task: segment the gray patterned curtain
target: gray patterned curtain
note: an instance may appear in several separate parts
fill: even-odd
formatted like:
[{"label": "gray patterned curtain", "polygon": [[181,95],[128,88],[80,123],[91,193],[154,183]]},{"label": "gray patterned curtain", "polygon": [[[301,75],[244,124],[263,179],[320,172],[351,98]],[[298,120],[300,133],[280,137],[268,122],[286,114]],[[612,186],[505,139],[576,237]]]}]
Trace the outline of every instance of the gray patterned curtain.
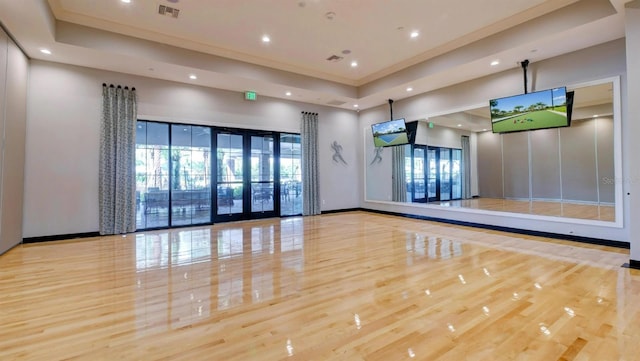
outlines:
[{"label": "gray patterned curtain", "polygon": [[302,165],[303,206],[303,216],[314,215],[321,214],[319,184],[318,161],[318,113],[302,112],[301,129]]},{"label": "gray patterned curtain", "polygon": [[99,208],[100,218],[99,231],[101,235],[118,234],[134,232],[136,228],[135,197],[135,134],[137,117],[135,88],[123,87],[103,84],[103,101],[100,146],[99,175]]},{"label": "gray patterned curtain", "polygon": [[472,198],[470,177],[471,173],[470,162],[470,142],[468,136],[461,136],[462,158],[462,198],[467,199]]},{"label": "gray patterned curtain", "polygon": [[392,201],[401,202],[407,202],[407,191],[405,173],[405,146],[394,146],[392,149]]}]

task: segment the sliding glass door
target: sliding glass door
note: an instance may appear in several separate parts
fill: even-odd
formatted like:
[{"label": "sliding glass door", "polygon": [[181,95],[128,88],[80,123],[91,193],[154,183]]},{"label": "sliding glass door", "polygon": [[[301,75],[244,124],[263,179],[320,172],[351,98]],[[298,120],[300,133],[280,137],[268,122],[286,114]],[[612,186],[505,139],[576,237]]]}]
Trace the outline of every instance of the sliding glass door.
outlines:
[{"label": "sliding glass door", "polygon": [[438,155],[437,148],[429,147],[427,150],[427,162],[428,166],[427,171],[427,201],[431,202],[439,200],[439,193],[440,183],[438,169]]},{"label": "sliding glass door", "polygon": [[216,136],[217,182],[217,211],[214,221],[222,221],[271,217],[278,215],[276,211],[279,207],[279,200],[278,171],[276,162],[278,149],[277,134],[273,133],[258,133],[251,131],[237,131],[218,130]]},{"label": "sliding glass door", "polygon": [[251,146],[250,150],[251,164],[250,176],[251,200],[251,211],[254,213],[265,214],[272,217],[275,207],[275,181],[274,158],[274,135],[251,135],[250,140]]},{"label": "sliding glass door", "polygon": [[302,186],[301,163],[301,138],[299,134],[290,134],[282,133],[280,136],[280,173],[280,200],[281,210],[280,214],[283,216],[302,214]]},{"label": "sliding glass door", "polygon": [[221,132],[216,134],[216,159],[217,163],[216,174],[217,209],[216,214],[216,220],[229,220],[240,219],[244,211],[244,176],[245,172],[244,161],[244,136],[241,134],[235,134],[227,132]]},{"label": "sliding glass door", "polygon": [[408,189],[411,193],[411,197],[406,198],[413,202],[418,202],[422,203],[426,202],[426,171],[425,167],[426,157],[426,146],[422,145],[413,145],[412,169],[411,173],[412,177],[410,185]]},{"label": "sliding glass door", "polygon": [[136,221],[137,229],[148,229],[209,223],[211,219],[211,129],[207,127],[138,121],[136,136],[136,204],[137,208]]},{"label": "sliding glass door", "polygon": [[441,147],[428,147],[428,155],[429,171],[428,175],[429,181],[429,201],[445,201],[461,199],[461,150]]},{"label": "sliding glass door", "polygon": [[211,146],[211,135],[210,128],[206,127],[186,125],[171,125],[171,132],[171,194],[171,225],[176,226],[207,223],[211,220],[211,172],[210,168]]},{"label": "sliding glass door", "polygon": [[[137,208],[136,221],[138,230],[213,223],[212,222],[301,214],[302,202],[300,135],[237,129],[224,129],[212,127],[143,121],[138,121],[136,137],[136,202]],[[280,157],[281,137],[286,155]],[[281,179],[281,163],[284,174]]]},{"label": "sliding glass door", "polygon": [[441,147],[433,147],[422,145],[413,145],[412,148],[411,156],[408,160],[411,166],[406,169],[408,200],[415,202],[433,202],[454,200],[461,198],[461,181],[462,177],[461,170],[461,150]]}]

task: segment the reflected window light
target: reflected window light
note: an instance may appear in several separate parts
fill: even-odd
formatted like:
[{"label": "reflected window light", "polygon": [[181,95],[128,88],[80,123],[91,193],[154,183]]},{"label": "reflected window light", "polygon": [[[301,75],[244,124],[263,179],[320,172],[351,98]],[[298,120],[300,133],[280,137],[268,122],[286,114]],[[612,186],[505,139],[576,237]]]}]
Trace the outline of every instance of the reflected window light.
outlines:
[{"label": "reflected window light", "polygon": [[597,297],[596,301],[597,301],[598,304],[602,304],[604,300],[602,297]]},{"label": "reflected window light", "polygon": [[490,310],[487,306],[483,306],[482,309],[483,313],[485,316],[489,316],[490,312]]},{"label": "reflected window light", "polygon": [[294,351],[291,340],[289,339],[287,339],[286,348],[288,356],[293,356],[294,352]]},{"label": "reflected window light", "polygon": [[410,358],[414,358],[416,356],[413,350],[411,349],[413,348],[409,348],[408,350],[408,354]]},{"label": "reflected window light", "polygon": [[461,284],[466,284],[466,282],[464,278],[460,273],[458,276],[459,281],[460,279]]},{"label": "reflected window light", "polygon": [[454,331],[455,333],[455,328],[452,324],[448,323],[447,326],[447,327],[449,330],[449,331],[453,333]]},{"label": "reflected window light", "polygon": [[514,292],[512,295],[512,299],[515,300],[519,300],[520,298],[520,296],[518,292]]},{"label": "reflected window light", "polygon": [[428,240],[428,255],[430,259],[436,259],[437,257],[437,252],[438,242],[437,238],[433,237],[429,237]]},{"label": "reflected window light", "polygon": [[457,257],[462,255],[463,254],[461,242],[457,241],[453,241],[453,255]]},{"label": "reflected window light", "polygon": [[425,289],[425,294],[430,297],[431,297],[431,292],[428,288],[426,291]]},{"label": "reflected window light", "polygon": [[551,332],[547,326],[543,323],[540,323],[539,326],[540,331],[545,335],[549,336],[551,333]]},{"label": "reflected window light", "polygon": [[575,311],[569,307],[564,307],[564,311],[571,317],[574,317],[575,315]]},{"label": "reflected window light", "polygon": [[487,268],[483,268],[483,271],[486,276],[490,277],[491,275],[488,269]]},{"label": "reflected window light", "polygon": [[543,289],[542,288],[541,284],[536,282],[534,285],[535,288],[539,290]]},{"label": "reflected window light", "polygon": [[360,316],[357,314],[354,315],[354,320],[356,327],[358,330],[361,329],[361,323]]},{"label": "reflected window light", "polygon": [[442,239],[440,247],[441,247],[440,252],[441,259],[447,259],[451,258],[452,251],[451,250],[451,241],[447,239]]}]

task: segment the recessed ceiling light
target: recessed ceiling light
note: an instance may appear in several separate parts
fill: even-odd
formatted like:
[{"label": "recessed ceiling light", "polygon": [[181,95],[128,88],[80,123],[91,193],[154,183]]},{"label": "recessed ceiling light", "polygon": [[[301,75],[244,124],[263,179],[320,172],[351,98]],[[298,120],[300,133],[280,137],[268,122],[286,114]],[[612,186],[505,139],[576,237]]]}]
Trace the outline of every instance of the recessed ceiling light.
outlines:
[{"label": "recessed ceiling light", "polygon": [[463,125],[461,124],[456,125],[459,127],[460,127]]},{"label": "recessed ceiling light", "polygon": [[192,75],[189,75],[189,78],[193,80],[196,80],[197,78],[198,77],[194,74],[190,74]]},{"label": "recessed ceiling light", "polygon": [[407,90],[405,91],[409,92],[413,91],[413,88],[411,87],[409,87],[405,89]]},{"label": "recessed ceiling light", "polygon": [[412,31],[410,34],[411,39],[412,38],[415,38],[419,36],[419,32],[417,31]]},{"label": "recessed ceiling light", "polygon": [[481,130],[483,131],[487,131],[487,129],[485,128],[483,129]]},{"label": "recessed ceiling light", "polygon": [[40,52],[44,54],[51,55],[52,53],[49,49],[43,48],[44,49],[40,49]]},{"label": "recessed ceiling light", "polygon": [[130,0],[121,0],[121,2],[125,3],[129,3],[132,1]]},{"label": "recessed ceiling light", "polygon": [[592,116],[594,117],[592,118],[596,118],[599,116],[596,114]]},{"label": "recessed ceiling light", "polygon": [[495,60],[491,62],[490,65],[492,66],[496,66],[500,64],[500,61],[499,60]]},{"label": "recessed ceiling light", "polygon": [[267,35],[263,35],[262,38],[262,42],[265,43],[269,43],[270,41],[270,37]]},{"label": "recessed ceiling light", "polygon": [[353,106],[354,108],[358,108],[360,106],[358,104],[354,104]]},{"label": "recessed ceiling light", "polygon": [[284,94],[287,96],[291,96],[292,94],[292,93],[288,91]]},{"label": "recessed ceiling light", "polygon": [[357,61],[352,61],[351,63],[351,67],[357,67],[358,65]]}]

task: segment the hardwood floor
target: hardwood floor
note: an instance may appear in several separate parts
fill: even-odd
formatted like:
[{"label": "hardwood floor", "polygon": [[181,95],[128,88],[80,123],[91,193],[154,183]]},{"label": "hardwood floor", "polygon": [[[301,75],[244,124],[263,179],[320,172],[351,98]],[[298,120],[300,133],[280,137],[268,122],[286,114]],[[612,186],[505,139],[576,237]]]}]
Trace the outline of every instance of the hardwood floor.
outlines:
[{"label": "hardwood floor", "polygon": [[615,222],[615,208],[613,205],[563,202],[518,200],[491,198],[475,198],[469,199],[437,202],[440,206],[454,207],[506,212],[531,214],[547,216],[562,217],[592,220],[597,220]]},{"label": "hardwood floor", "polygon": [[637,346],[640,342],[640,271],[619,267],[629,259],[627,250],[469,228],[364,212],[351,212],[301,218],[273,219],[116,236],[22,245],[0,256],[0,360],[456,360],[638,360]]}]

